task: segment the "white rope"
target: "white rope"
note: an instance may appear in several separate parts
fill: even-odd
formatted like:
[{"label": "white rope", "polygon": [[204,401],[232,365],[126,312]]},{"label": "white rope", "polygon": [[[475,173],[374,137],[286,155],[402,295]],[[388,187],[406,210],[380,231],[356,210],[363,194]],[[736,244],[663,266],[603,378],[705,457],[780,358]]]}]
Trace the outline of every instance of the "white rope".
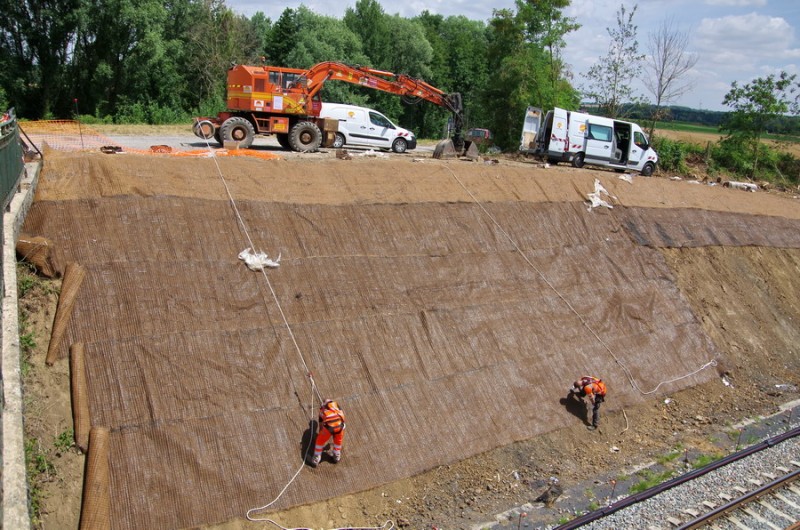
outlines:
[{"label": "white rope", "polygon": [[[309,403],[309,418],[313,418],[314,402],[314,393],[318,396],[321,405],[322,399],[318,388],[289,323],[265,269],[261,268],[261,272],[292,341],[308,377],[310,382],[311,396]],[[251,249],[255,248],[246,225],[241,215],[215,155],[207,138],[206,141],[207,146],[215,165],[239,224],[244,233]],[[264,511],[278,501],[302,471],[314,441],[310,439],[300,466],[288,482],[274,499],[264,506],[248,510],[246,516],[249,521],[266,521],[278,524],[268,519],[255,519],[251,517],[251,513]]]},{"label": "white rope", "polygon": [[[215,164],[216,168],[236,217],[237,221],[246,237],[250,248],[255,251],[255,246],[251,238],[245,222],[241,215],[216,157],[210,145],[208,139],[206,139],[207,147]],[[311,378],[311,372],[308,366],[290,325],[280,303],[265,269],[262,268],[261,271],[285,326],[307,374]],[[312,381],[312,388],[316,387]]]},{"label": "white rope", "polygon": [[511,236],[500,224],[459,178],[449,165],[445,165],[455,180],[508,240],[529,266],[533,268],[540,277],[547,285],[564,303],[575,316],[579,319],[582,324],[606,350],[623,370],[628,378],[632,387],[643,395],[654,394],[662,385],[672,383],[690,377],[711,366],[716,366],[717,362],[713,359],[692,372],[667,381],[659,382],[655,388],[649,391],[642,390],[636,382],[632,374],[628,368],[575,308],[535,265],[522,250]]},{"label": "white rope", "polygon": [[[384,524],[378,527],[353,527],[351,526],[333,529],[331,530],[391,530],[395,528],[394,524],[391,520],[387,520]],[[284,527],[274,521],[270,520],[263,520],[276,526],[282,530],[311,530],[305,527],[297,528],[290,528]]]},{"label": "white rope", "polygon": [[[302,471],[314,442],[310,438],[303,458],[303,461],[292,477],[280,492],[272,501],[263,506],[256,508],[252,508],[246,512],[246,517],[249,521],[258,522],[268,522],[278,525],[274,521],[264,518],[257,518],[252,516],[251,514],[265,511],[267,509],[278,501]],[[314,404],[314,395],[313,390],[312,391],[309,404],[309,414],[313,416]],[[315,387],[312,379],[312,389]]]}]

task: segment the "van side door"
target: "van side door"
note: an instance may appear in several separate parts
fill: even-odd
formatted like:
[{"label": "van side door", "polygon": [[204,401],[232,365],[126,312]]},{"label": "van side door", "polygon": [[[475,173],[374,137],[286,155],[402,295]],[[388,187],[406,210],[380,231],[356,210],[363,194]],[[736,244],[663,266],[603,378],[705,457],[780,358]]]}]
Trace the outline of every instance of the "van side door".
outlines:
[{"label": "van side door", "polygon": [[601,163],[605,164],[611,160],[613,139],[613,128],[611,124],[602,123],[589,119],[587,122],[586,143],[585,160],[588,162]]},{"label": "van side door", "polygon": [[362,129],[359,133],[359,140],[379,148],[387,149],[391,147],[392,141],[396,135],[396,128],[385,116],[373,111],[368,111],[368,121],[362,125]]},{"label": "van side door", "polygon": [[553,158],[557,159],[561,159],[563,155],[567,150],[567,146],[568,114],[566,110],[559,108],[554,108],[553,114],[552,128],[548,145],[548,155]]},{"label": "van side door", "polygon": [[520,152],[532,154],[537,150],[537,140],[540,135],[540,130],[542,114],[542,109],[531,106],[527,108],[523,125],[520,146]]},{"label": "van side door", "polygon": [[628,161],[628,165],[638,168],[649,146],[649,144],[643,132],[637,128],[634,128],[633,137],[633,145],[631,146],[630,155]]}]

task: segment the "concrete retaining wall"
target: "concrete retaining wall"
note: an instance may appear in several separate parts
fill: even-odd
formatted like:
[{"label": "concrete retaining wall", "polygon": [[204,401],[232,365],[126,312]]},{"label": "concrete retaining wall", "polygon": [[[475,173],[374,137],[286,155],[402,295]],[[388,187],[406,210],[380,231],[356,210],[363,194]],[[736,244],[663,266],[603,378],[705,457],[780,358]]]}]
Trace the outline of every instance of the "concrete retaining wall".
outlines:
[{"label": "concrete retaining wall", "polygon": [[3,280],[5,288],[3,295],[2,318],[2,438],[3,467],[2,480],[3,498],[2,527],[23,530],[30,530],[30,521],[25,463],[23,417],[23,401],[20,362],[20,349],[15,248],[21,226],[32,203],[42,163],[38,161],[25,165],[25,173],[18,191],[11,200],[8,211],[3,214]]}]

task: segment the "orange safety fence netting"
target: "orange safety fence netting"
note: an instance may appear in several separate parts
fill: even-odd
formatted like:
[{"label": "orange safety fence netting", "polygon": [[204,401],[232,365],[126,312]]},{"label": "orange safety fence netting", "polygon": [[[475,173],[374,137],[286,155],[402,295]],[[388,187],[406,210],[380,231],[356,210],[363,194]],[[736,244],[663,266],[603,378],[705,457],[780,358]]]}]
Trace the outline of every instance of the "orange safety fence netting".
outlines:
[{"label": "orange safety fence netting", "polygon": [[60,151],[102,151],[109,154],[126,153],[154,155],[167,155],[187,157],[232,156],[244,156],[269,160],[282,159],[280,155],[274,153],[247,149],[229,149],[209,147],[202,149],[179,149],[168,145],[158,144],[155,140],[159,137],[154,137],[154,143],[147,149],[141,149],[122,145],[117,141],[88,126],[72,120],[43,120],[20,123],[21,127],[30,140],[40,148],[46,145],[50,148]]}]

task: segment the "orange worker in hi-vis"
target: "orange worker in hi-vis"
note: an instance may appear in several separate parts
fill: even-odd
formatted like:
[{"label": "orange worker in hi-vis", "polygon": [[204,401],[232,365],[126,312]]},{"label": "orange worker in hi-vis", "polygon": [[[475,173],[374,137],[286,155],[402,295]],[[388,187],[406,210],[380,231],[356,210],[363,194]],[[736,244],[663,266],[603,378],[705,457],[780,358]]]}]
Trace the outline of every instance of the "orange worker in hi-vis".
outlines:
[{"label": "orange worker in hi-vis", "polygon": [[591,376],[584,376],[579,380],[574,382],[573,386],[570,390],[570,394],[579,398],[588,397],[593,406],[592,409],[592,422],[588,429],[597,429],[599,422],[599,412],[600,404],[604,402],[607,390],[604,382],[599,378]]},{"label": "orange worker in hi-vis", "polygon": [[319,411],[318,432],[316,439],[313,458],[310,463],[311,467],[316,467],[320,462],[323,450],[332,437],[333,443],[332,455],[334,463],[338,463],[341,458],[341,453],[344,435],[345,423],[345,417],[343,412],[336,401],[326,399],[323,403]]}]

